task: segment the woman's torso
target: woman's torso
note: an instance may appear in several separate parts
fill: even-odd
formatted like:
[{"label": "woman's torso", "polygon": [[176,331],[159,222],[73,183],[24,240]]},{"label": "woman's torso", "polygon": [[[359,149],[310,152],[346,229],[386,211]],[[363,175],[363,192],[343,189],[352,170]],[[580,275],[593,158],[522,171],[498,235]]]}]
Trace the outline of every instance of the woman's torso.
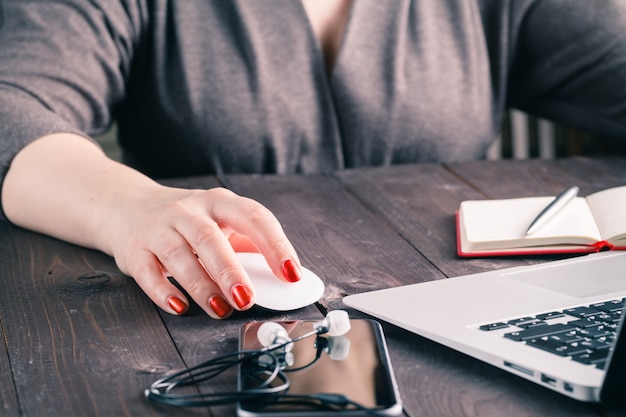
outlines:
[{"label": "woman's torso", "polygon": [[[427,2],[358,0],[343,8],[343,29],[329,35],[299,1],[250,2],[245,0],[224,2],[154,2],[168,7],[154,7],[133,75],[135,81],[120,116],[120,135],[128,162],[153,176],[190,175],[217,172],[246,172],[311,173],[369,165],[481,158],[500,125],[501,105],[495,98],[480,13],[475,2],[439,1]],[[328,46],[324,54],[319,45]]]}]

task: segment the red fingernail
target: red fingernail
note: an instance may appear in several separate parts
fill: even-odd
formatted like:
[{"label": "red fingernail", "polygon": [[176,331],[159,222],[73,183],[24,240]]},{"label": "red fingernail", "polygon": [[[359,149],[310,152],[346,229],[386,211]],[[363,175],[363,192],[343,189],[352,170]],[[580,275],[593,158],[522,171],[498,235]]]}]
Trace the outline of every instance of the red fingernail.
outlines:
[{"label": "red fingernail", "polygon": [[209,304],[211,308],[219,318],[224,318],[231,313],[231,306],[220,296],[212,296],[209,300]]},{"label": "red fingernail", "polygon": [[168,305],[178,314],[181,314],[185,312],[187,308],[187,306],[184,301],[175,296],[170,296],[167,300]]},{"label": "red fingernail", "polygon": [[282,267],[282,272],[285,278],[290,282],[298,282],[301,278],[301,273],[297,265],[293,259],[288,259],[283,262]]},{"label": "red fingernail", "polygon": [[252,295],[249,289],[241,284],[237,284],[232,288],[231,293],[235,302],[240,309],[244,308],[250,304],[252,299]]}]

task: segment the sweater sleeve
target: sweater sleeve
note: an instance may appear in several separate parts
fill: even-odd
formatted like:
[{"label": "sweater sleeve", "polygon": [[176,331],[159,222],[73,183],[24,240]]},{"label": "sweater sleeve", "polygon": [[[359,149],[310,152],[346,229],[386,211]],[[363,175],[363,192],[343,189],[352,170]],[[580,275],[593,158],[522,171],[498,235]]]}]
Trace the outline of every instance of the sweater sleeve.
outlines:
[{"label": "sweater sleeve", "polygon": [[78,0],[4,0],[0,5],[0,113],[0,184],[2,184],[12,160],[21,149],[39,137],[57,132],[72,132],[86,137],[106,130],[112,119],[112,110],[123,100],[125,93],[125,80],[130,72],[131,60],[140,32],[143,7],[138,3],[109,0],[102,2]]},{"label": "sweater sleeve", "polygon": [[517,41],[513,56],[513,64],[509,79],[509,104],[531,113],[608,138],[626,139],[626,24],[626,2],[622,0],[609,0],[598,2],[555,0],[540,0],[524,3],[529,6],[521,16],[517,14]]}]

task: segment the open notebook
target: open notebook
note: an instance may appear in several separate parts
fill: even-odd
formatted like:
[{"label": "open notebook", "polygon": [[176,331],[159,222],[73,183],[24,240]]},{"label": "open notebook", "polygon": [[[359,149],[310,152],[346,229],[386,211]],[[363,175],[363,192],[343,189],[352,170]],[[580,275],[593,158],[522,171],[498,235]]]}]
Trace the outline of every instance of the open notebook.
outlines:
[{"label": "open notebook", "polygon": [[462,202],[456,214],[457,236],[457,254],[464,257],[481,256],[500,256],[559,253],[587,253],[610,249],[626,251],[626,186],[622,186],[600,191],[584,197],[576,197],[545,225],[529,236],[525,233],[533,219],[555,198],[550,196],[487,200],[468,200]]},{"label": "open notebook", "polygon": [[609,405],[626,405],[623,389],[626,385],[626,330],[622,330],[626,295],[626,252],[603,252],[538,265],[505,269],[351,295],[343,298],[346,305],[433,340],[551,389],[580,400],[599,402]]}]

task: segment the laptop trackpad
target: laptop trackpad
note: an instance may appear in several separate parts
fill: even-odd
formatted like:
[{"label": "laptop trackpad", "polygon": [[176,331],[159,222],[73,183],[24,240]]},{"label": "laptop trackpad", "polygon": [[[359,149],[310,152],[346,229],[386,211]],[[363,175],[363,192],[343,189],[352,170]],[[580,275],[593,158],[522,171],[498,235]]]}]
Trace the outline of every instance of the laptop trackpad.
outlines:
[{"label": "laptop trackpad", "polygon": [[599,296],[605,294],[626,290],[626,279],[625,256],[618,257],[598,258],[591,260],[580,258],[572,259],[571,263],[562,263],[557,266],[548,264],[544,267],[532,268],[528,270],[514,271],[502,274],[506,277],[560,293],[579,298]]}]

